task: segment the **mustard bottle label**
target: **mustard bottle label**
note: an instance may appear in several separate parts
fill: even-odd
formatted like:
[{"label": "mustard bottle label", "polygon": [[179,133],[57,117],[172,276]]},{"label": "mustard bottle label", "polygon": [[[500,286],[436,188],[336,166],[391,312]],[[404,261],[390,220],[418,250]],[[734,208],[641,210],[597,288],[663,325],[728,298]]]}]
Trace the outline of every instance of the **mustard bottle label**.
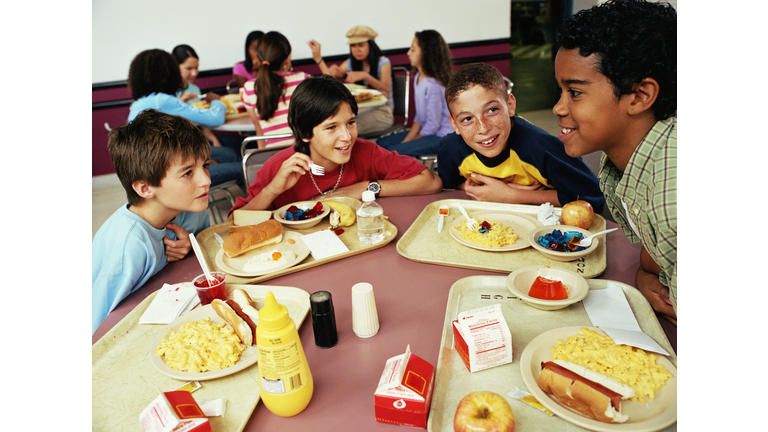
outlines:
[{"label": "mustard bottle label", "polygon": [[259,369],[262,385],[262,390],[269,393],[278,394],[290,394],[299,390],[305,386],[308,379],[305,367],[303,367],[301,346],[295,341],[276,347],[271,347],[258,346],[258,353]]}]

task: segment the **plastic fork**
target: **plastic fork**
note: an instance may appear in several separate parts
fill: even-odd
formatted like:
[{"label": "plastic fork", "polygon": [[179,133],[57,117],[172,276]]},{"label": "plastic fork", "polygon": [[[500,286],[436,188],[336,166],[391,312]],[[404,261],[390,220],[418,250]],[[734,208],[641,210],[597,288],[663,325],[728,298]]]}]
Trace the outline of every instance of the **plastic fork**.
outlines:
[{"label": "plastic fork", "polygon": [[473,231],[477,228],[479,224],[478,223],[476,219],[470,217],[462,205],[457,203],[457,207],[458,207],[460,211],[467,221],[466,224],[467,228]]},{"label": "plastic fork", "polygon": [[598,236],[612,232],[618,229],[619,228],[613,228],[611,229],[605,230],[591,235],[580,240],[577,244],[578,246],[585,247],[585,248],[591,246],[592,242],[593,239]]},{"label": "plastic fork", "polygon": [[320,176],[324,175],[324,168],[321,166],[310,162],[309,165],[312,174]]}]

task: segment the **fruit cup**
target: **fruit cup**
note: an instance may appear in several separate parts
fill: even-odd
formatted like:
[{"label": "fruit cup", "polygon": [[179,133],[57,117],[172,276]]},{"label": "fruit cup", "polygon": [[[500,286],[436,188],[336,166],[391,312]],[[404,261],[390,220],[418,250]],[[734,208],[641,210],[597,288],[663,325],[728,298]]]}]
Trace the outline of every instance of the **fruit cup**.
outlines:
[{"label": "fruit cup", "polygon": [[222,272],[210,272],[211,276],[215,279],[216,283],[211,285],[204,274],[200,275],[193,280],[193,284],[196,288],[198,297],[202,305],[206,305],[211,303],[213,299],[218,299],[226,301],[226,274]]}]

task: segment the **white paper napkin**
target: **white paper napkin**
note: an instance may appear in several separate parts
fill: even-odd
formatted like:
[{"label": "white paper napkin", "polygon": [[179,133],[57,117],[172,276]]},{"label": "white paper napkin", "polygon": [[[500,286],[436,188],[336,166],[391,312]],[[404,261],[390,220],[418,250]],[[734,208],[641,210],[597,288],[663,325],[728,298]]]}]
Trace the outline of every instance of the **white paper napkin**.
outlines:
[{"label": "white paper napkin", "polygon": [[319,260],[349,251],[348,247],[343,243],[335,233],[330,230],[323,230],[304,235],[301,238],[310,250],[312,255],[315,260]]},{"label": "white paper napkin", "polygon": [[583,301],[584,307],[594,326],[598,327],[611,337],[616,344],[628,345],[665,355],[670,354],[665,350],[649,336],[642,332],[621,288],[616,285],[605,289],[595,290],[590,290],[588,295]]},{"label": "white paper napkin", "polygon": [[139,324],[168,324],[172,322],[177,318],[193,308],[200,302],[195,288],[191,286],[164,284],[139,320]]}]

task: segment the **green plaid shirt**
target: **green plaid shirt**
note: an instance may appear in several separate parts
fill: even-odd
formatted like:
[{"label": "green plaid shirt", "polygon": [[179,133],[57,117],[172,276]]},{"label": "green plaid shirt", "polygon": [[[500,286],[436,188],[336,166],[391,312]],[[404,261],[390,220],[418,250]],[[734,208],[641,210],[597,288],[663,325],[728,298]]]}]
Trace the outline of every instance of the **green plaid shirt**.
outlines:
[{"label": "green plaid shirt", "polygon": [[656,123],[636,148],[623,174],[605,154],[602,158],[599,179],[609,210],[630,241],[634,243],[641,242],[652,258],[661,267],[660,282],[669,288],[672,304],[677,312],[676,288],[677,268],[677,132],[676,117]]}]

